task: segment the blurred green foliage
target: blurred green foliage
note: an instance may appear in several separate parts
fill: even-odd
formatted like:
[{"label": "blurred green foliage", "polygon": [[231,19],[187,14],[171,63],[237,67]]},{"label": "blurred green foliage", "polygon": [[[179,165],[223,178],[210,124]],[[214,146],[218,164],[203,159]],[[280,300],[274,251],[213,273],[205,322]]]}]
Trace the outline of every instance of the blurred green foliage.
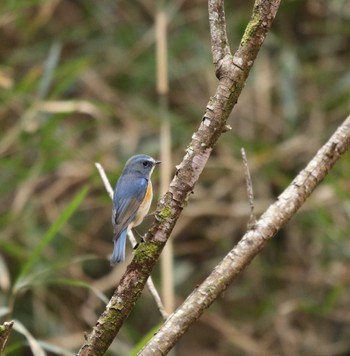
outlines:
[{"label": "blurred green foliage", "polygon": [[[156,69],[154,35],[155,2],[151,1],[27,0],[2,0],[0,6],[0,252],[0,316],[2,320],[14,319],[18,321],[6,348],[7,355],[29,355],[44,349],[49,354],[74,354],[83,342],[84,334],[96,321],[127,264],[110,269],[107,256],[112,252],[110,217],[111,203],[94,166],[95,161],[101,162],[113,185],[129,155],[140,152],[159,156],[159,128],[161,120],[155,84]],[[240,154],[241,146],[246,148],[254,185],[257,215],[261,214],[304,166],[350,111],[350,4],[344,0],[284,1],[237,105],[229,119],[232,130],[221,138],[174,232],[176,295],[179,304],[244,234],[249,213]],[[223,355],[254,354],[254,349],[280,355],[347,355],[350,349],[350,244],[349,239],[350,223],[350,165],[348,154],[338,164],[297,215],[278,235],[234,284],[177,346],[177,354],[218,354]],[[217,84],[211,59],[206,1],[166,1],[169,16],[168,43],[170,88],[169,109],[172,131],[173,167],[179,162]],[[145,292],[109,352],[113,355],[125,355],[135,351],[162,320],[149,294]],[[225,5],[232,52],[237,47],[252,9],[253,1],[230,1]],[[156,171],[154,177],[156,193],[159,176]],[[150,220],[140,228],[145,232]],[[153,274],[157,283],[159,270]]]}]

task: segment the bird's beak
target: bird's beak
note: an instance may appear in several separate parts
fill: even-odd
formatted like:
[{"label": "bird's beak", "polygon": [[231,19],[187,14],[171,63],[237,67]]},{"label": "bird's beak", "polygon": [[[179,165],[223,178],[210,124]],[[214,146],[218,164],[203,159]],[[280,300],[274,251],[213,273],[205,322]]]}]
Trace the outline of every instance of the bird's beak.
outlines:
[{"label": "bird's beak", "polygon": [[160,164],[162,162],[158,160],[157,160],[153,163],[156,165]]}]

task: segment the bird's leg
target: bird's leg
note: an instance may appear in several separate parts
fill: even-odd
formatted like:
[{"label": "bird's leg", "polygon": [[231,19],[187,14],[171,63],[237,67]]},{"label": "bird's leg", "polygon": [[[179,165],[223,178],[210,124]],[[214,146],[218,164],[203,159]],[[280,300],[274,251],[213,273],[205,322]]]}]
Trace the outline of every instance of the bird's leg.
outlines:
[{"label": "bird's leg", "polygon": [[[141,243],[145,242],[144,236],[143,236],[134,228],[132,228],[132,231],[137,234],[140,238],[140,243],[135,243],[137,244],[133,247],[134,251],[139,245]],[[156,211],[154,211],[150,213],[145,216],[145,218],[147,218],[153,216],[154,216]]]},{"label": "bird's leg", "polygon": [[154,212],[149,213],[144,217],[147,218],[148,218],[155,215],[156,211],[152,211]]},{"label": "bird's leg", "polygon": [[140,239],[140,243],[136,243],[134,247],[133,248],[134,250],[138,248],[139,244],[144,242],[145,241],[143,236],[134,228],[132,228],[132,230],[134,234],[136,233]]}]

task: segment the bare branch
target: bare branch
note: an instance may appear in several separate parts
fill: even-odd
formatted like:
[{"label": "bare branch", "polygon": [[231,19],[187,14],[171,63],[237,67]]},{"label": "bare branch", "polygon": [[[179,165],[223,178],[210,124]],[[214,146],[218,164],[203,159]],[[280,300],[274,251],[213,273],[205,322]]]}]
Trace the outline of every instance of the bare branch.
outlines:
[{"label": "bare branch", "polygon": [[[145,243],[139,245],[132,261],[129,265],[108,305],[77,355],[103,355],[115,337],[134,306],[142,291],[150,274],[158,259],[160,254],[197,182],[208,160],[212,150],[223,131],[226,131],[226,121],[240,94],[259,50],[276,14],[280,0],[256,0],[252,17],[249,22],[239,48],[232,59],[230,55],[226,55],[218,64],[216,72],[219,82],[216,92],[207,105],[205,114],[197,131],[193,135],[182,162],[176,167],[177,169],[168,191],[161,199],[158,204],[154,222],[147,234]],[[218,12],[217,16],[222,15],[220,8],[214,6],[213,10]],[[223,10],[223,0],[211,3],[220,5]],[[216,40],[212,43],[220,43]]]},{"label": "bare branch", "polygon": [[213,61],[216,67],[221,59],[231,54],[228,41],[226,30],[226,24],[224,8],[224,0],[219,1],[215,0],[208,0],[208,11],[209,15],[210,31],[212,48]]},{"label": "bare branch", "polygon": [[138,355],[144,356],[165,355],[175,344],[178,340],[189,328],[241,272],[264,247],[269,240],[288,222],[327,174],[336,162],[350,147],[350,115],[328,141],[317,153],[304,170],[303,169],[287,188],[259,219],[254,229],[249,230],[237,244],[215,268],[207,278],[168,319],[165,323]]}]

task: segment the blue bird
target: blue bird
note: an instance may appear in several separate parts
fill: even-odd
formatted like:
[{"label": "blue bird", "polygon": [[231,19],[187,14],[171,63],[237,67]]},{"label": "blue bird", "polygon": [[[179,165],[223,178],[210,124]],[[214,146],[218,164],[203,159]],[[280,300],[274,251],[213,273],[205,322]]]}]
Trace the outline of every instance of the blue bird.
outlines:
[{"label": "blue bird", "polygon": [[129,230],[134,227],[140,225],[149,210],[152,201],[153,195],[152,183],[150,178],[155,166],[161,162],[145,154],[140,154],[131,157],[126,163],[121,175],[115,187],[112,212],[112,216],[114,248],[110,262],[112,266],[117,263],[121,262],[125,260],[125,251],[126,237]]}]

